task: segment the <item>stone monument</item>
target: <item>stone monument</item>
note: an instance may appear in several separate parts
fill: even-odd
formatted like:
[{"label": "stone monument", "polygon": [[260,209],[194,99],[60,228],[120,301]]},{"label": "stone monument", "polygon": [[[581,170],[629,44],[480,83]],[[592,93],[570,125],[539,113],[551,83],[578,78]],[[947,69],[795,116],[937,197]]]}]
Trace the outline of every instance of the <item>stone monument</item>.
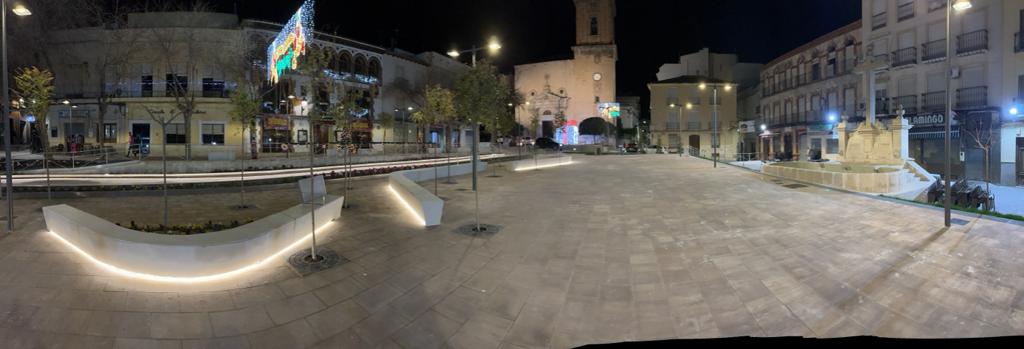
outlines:
[{"label": "stone monument", "polygon": [[863,84],[867,101],[865,111],[865,121],[859,124],[851,134],[847,133],[847,116],[843,116],[842,121],[835,127],[838,133],[840,146],[839,163],[861,163],[881,165],[901,165],[909,160],[909,129],[912,127],[904,117],[905,111],[901,104],[895,118],[888,122],[876,121],[874,87],[876,70],[884,68],[885,64],[875,63],[868,63],[857,67],[863,78]]}]

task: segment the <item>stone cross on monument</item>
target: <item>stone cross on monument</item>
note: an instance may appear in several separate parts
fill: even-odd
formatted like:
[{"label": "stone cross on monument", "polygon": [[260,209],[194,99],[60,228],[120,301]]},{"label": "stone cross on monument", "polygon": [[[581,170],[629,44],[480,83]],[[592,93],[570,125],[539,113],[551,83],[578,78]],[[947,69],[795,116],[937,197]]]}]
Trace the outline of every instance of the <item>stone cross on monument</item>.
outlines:
[{"label": "stone cross on monument", "polygon": [[889,67],[885,61],[872,61],[860,65],[854,70],[862,75],[863,95],[866,99],[864,114],[864,120],[851,135],[847,135],[847,123],[845,119],[836,128],[840,142],[840,162],[880,164],[897,164],[902,163],[908,159],[908,131],[911,127],[904,117],[905,112],[901,105],[892,121],[887,123],[878,122],[875,113],[875,72]]}]

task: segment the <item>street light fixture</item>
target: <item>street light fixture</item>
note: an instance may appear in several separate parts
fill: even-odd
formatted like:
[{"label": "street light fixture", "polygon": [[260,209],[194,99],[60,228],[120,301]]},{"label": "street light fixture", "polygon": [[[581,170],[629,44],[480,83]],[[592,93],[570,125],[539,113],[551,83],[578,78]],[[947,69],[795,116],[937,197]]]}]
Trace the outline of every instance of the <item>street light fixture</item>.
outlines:
[{"label": "street light fixture", "polygon": [[472,67],[476,67],[476,52],[486,49],[493,55],[498,53],[498,52],[502,47],[496,37],[491,37],[486,47],[478,47],[474,46],[470,49],[466,50],[459,50],[454,48],[448,51],[447,55],[453,58],[457,58],[463,53],[471,53],[471,57]]},{"label": "street light fixture", "polygon": [[944,118],[944,148],[945,152],[944,167],[944,180],[945,184],[944,207],[944,224],[947,228],[951,226],[952,187],[951,184],[951,120],[953,116],[951,87],[952,89],[951,64],[952,57],[951,40],[950,36],[951,32],[950,24],[954,9],[959,12],[971,8],[973,4],[968,0],[957,0],[955,1],[947,1],[946,26],[946,58],[945,63],[946,85],[946,112]]},{"label": "street light fixture", "polygon": [[32,14],[31,11],[22,4],[17,4],[17,3],[13,6],[12,11],[13,13],[18,16],[28,16]]},{"label": "street light fixture", "polygon": [[[7,0],[0,0],[0,40],[2,44],[0,55],[2,55],[3,84],[2,89],[2,109],[4,130],[3,133],[3,138],[5,157],[5,173],[6,183],[5,187],[7,202],[7,234],[13,233],[14,223],[13,190],[13,161],[10,141],[11,137],[10,104],[7,53],[6,17],[7,13]],[[31,15],[31,11],[26,8],[23,4],[15,3],[12,12],[18,16],[26,16]]]}]

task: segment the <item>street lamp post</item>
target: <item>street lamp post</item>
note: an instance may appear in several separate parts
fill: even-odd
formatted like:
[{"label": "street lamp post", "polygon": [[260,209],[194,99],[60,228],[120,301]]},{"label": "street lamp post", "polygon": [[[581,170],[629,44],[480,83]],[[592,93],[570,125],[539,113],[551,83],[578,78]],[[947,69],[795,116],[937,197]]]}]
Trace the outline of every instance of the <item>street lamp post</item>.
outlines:
[{"label": "street lamp post", "polygon": [[944,173],[945,190],[944,201],[944,224],[947,228],[951,226],[951,208],[952,204],[951,179],[951,121],[953,112],[952,107],[952,86],[951,65],[952,55],[951,44],[952,38],[950,37],[951,31],[950,24],[952,15],[954,10],[961,11],[971,8],[973,4],[968,0],[958,0],[954,1],[947,1],[946,26],[946,60],[945,64],[946,84],[946,112],[944,118],[944,148],[945,152]]},{"label": "street lamp post", "polygon": [[[718,88],[721,86],[725,92],[729,92],[732,88],[732,85],[727,83],[711,83],[713,93],[711,102],[712,106],[712,150],[713,166],[717,169],[717,160],[719,156],[720,136],[718,121]],[[701,90],[705,89],[706,83],[702,83],[698,86]]]},{"label": "street lamp post", "polygon": [[[473,118],[473,125],[474,125],[471,162],[472,172],[472,189],[477,192],[477,164],[479,157],[479,136],[480,126],[478,118]],[[479,48],[474,45],[471,49],[459,51],[460,50],[454,49],[450,50],[447,54],[453,58],[457,58],[463,53],[471,53],[472,68],[476,68],[476,52],[481,50],[486,49],[492,54],[496,54],[501,49],[501,45],[493,36],[486,47],[481,47]]]},{"label": "street lamp post", "polygon": [[[11,132],[9,84],[7,54],[6,16],[7,4],[7,0],[0,0],[0,41],[2,41],[2,62],[3,76],[2,107],[3,118],[5,157],[5,173],[6,183],[5,188],[7,203],[7,234],[13,233],[14,221],[13,196],[13,161],[11,147]],[[24,6],[16,3],[12,9],[16,16],[27,16],[32,13]]]}]

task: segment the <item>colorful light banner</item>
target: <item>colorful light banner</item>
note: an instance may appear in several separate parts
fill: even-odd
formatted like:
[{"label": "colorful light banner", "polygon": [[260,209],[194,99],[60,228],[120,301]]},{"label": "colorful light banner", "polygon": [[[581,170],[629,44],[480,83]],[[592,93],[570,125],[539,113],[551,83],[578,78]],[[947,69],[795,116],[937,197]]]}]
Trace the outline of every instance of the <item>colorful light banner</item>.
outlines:
[{"label": "colorful light banner", "polygon": [[600,103],[598,106],[598,115],[603,118],[607,120],[614,118],[618,118],[620,115],[620,103]]},{"label": "colorful light banner", "polygon": [[305,54],[307,43],[312,39],[314,10],[314,0],[306,0],[267,48],[267,60],[268,78],[270,82],[274,83],[278,82],[281,75],[285,70],[293,70],[298,68],[298,58]]}]

